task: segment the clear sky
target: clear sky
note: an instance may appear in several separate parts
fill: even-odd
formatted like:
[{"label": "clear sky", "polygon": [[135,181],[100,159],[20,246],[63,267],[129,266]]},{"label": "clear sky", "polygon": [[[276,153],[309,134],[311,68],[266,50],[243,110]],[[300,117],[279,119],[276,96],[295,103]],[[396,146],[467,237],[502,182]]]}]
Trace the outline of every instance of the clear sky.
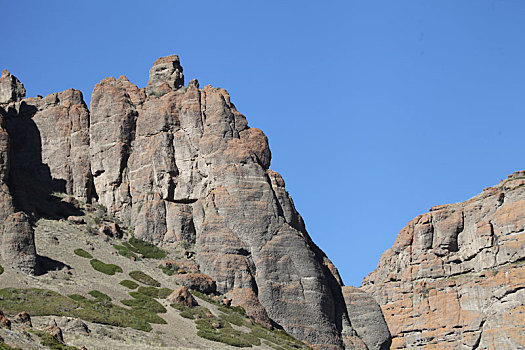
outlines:
[{"label": "clear sky", "polygon": [[7,68],[24,83],[29,96],[43,95],[72,87],[82,90],[88,104],[93,86],[105,77],[125,75],[141,88],[147,83],[148,71],[156,57],[179,53],[187,80],[198,78],[202,86],[209,84],[226,88],[238,109],[247,116],[250,126],[261,128],[269,138],[273,155],[272,168],[282,174],[312,237],[338,267],[346,284],[359,285],[363,277],[375,268],[381,254],[392,245],[399,230],[414,217],[435,205],[466,200],[516,170],[524,169],[525,91],[525,0],[457,0],[269,1],[244,0],[158,1],[16,1],[0,0],[1,31],[0,69]]}]

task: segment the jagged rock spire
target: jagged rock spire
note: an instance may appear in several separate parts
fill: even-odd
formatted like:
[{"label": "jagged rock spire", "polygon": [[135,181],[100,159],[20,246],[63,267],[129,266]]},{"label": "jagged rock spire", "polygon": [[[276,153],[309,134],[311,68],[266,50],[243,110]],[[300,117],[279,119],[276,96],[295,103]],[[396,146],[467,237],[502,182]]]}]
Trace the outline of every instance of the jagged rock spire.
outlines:
[{"label": "jagged rock spire", "polygon": [[183,70],[178,55],[172,55],[164,57],[158,58],[149,72],[149,81],[146,89],[147,95],[160,96],[172,90],[176,90],[183,86],[184,86],[184,79]]},{"label": "jagged rock spire", "polygon": [[21,100],[25,97],[26,91],[23,84],[14,76],[6,70],[3,70],[0,79],[0,104],[6,104],[12,102],[17,102]]}]

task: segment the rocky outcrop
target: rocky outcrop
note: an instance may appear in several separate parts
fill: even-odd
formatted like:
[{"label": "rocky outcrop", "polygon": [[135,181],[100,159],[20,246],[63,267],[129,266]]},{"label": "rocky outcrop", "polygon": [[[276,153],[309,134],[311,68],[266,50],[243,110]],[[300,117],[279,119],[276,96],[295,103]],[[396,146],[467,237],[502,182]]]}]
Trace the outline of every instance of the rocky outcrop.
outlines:
[{"label": "rocky outcrop", "polygon": [[11,102],[15,102],[20,100],[25,97],[26,91],[22,83],[14,76],[10,74],[7,70],[3,70],[0,77],[0,104],[7,104]]},{"label": "rocky outcrop", "polygon": [[16,77],[4,70],[0,79],[0,222],[1,226],[0,231],[0,256],[4,262],[10,266],[17,268],[27,273],[33,274],[37,272],[37,257],[34,239],[34,232],[31,226],[28,216],[21,212],[15,212],[14,199],[13,201],[11,174],[13,158],[12,146],[9,134],[6,129],[6,121],[8,113],[13,109],[13,104],[19,102],[25,95],[25,90],[23,86]]},{"label": "rocky outcrop", "polygon": [[189,273],[185,274],[181,274],[176,276],[176,280],[179,285],[207,294],[211,294],[216,292],[216,282],[209,276],[203,274],[197,273]]},{"label": "rocky outcrop", "polygon": [[[271,155],[267,138],[261,130],[249,127],[246,118],[235,108],[226,90],[207,86],[201,89],[197,80],[191,80],[186,87],[178,56],[159,58],[152,66],[147,87],[140,89],[124,77],[104,79],[94,88],[89,112],[79,91],[73,89],[43,97],[22,99],[23,95],[17,84],[12,85],[8,105],[3,111],[11,151],[8,186],[13,194],[13,207],[35,216],[66,218],[78,215],[64,207],[68,202],[53,200],[53,191],[64,192],[86,202],[94,202],[105,207],[110,215],[118,217],[123,225],[132,229],[135,236],[158,245],[191,247],[187,254],[208,279],[197,281],[207,290],[226,294],[233,304],[243,306],[251,318],[268,327],[277,326],[321,349],[367,348],[351,325],[342,291],[342,282],[336,269],[323,252],[312,242],[279,174],[270,169]],[[180,277],[182,283],[192,284],[190,277]],[[0,181],[2,169],[0,156]]]},{"label": "rocky outcrop", "polygon": [[485,189],[481,194],[465,202],[434,207],[427,213],[419,216],[410,222],[399,234],[394,245],[382,255],[377,269],[364,279],[362,289],[371,294],[381,306],[393,338],[392,349],[411,348],[516,349],[525,347],[525,324],[522,319],[525,309],[525,210],[525,170],[513,174],[496,186]]},{"label": "rocky outcrop", "polygon": [[362,290],[351,286],[346,286],[342,288],[348,314],[352,325],[369,350],[386,350],[390,349],[391,341],[391,336],[380,307],[374,299]]},{"label": "rocky outcrop", "polygon": [[15,267],[27,273],[34,274],[37,268],[37,258],[34,240],[34,232],[27,215],[22,212],[17,212],[7,217],[2,226],[1,255],[3,260],[11,266]]},{"label": "rocky outcrop", "polygon": [[168,301],[172,303],[176,303],[184,306],[191,307],[198,306],[197,302],[186,286],[181,286],[176,290],[171,293],[167,298]]},{"label": "rocky outcrop", "polygon": [[339,280],[328,267],[329,261],[310,240],[303,223],[284,187],[284,182],[279,174],[269,169],[271,155],[265,135],[258,129],[250,128],[244,116],[237,111],[226,91],[208,86],[201,90],[196,79],[183,88],[183,76],[178,57],[170,56],[156,61],[150,72],[150,79],[146,90],[139,89],[124,78],[104,80],[94,88],[91,105],[90,150],[95,187],[99,202],[135,229],[135,236],[157,244],[179,244],[183,242],[195,245],[196,259],[201,271],[215,280],[218,292],[228,294],[233,300],[233,304],[245,307],[249,315],[269,327],[274,321],[297,337],[326,348],[342,348],[342,328],[351,329],[345,310]]}]

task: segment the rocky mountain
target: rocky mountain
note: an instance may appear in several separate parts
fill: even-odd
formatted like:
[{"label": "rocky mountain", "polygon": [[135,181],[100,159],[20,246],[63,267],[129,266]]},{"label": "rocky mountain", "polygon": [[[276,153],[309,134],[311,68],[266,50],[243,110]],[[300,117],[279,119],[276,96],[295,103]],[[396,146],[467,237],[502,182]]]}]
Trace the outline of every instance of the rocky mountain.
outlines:
[{"label": "rocky mountain", "polygon": [[377,269],[364,279],[361,289],[372,295],[381,306],[392,336],[392,349],[418,348],[435,349],[525,349],[525,170],[510,175],[496,186],[487,188],[480,194],[465,202],[433,207],[430,212],[416,217],[401,230],[393,246],[382,255]]},{"label": "rocky mountain", "polygon": [[[2,118],[0,133],[0,216],[2,221],[1,260],[7,266],[41,276],[52,270],[77,265],[76,256],[66,261],[51,248],[44,257],[37,242],[50,231],[40,228],[61,223],[64,218],[82,227],[75,229],[80,238],[94,230],[117,240],[131,238],[152,244],[174,254],[184,247],[184,258],[176,263],[195,271],[193,278],[215,286],[206,291],[231,299],[232,305],[241,306],[253,321],[267,328],[281,328],[317,349],[387,349],[390,343],[390,334],[377,304],[362,291],[345,288],[334,265],[310,238],[280,175],[270,168],[271,154],[266,137],[261,130],[249,127],[246,118],[237,111],[226,90],[207,86],[201,89],[197,80],[192,80],[186,85],[178,56],[167,56],[155,61],[149,73],[149,82],[145,88],[138,88],[124,77],[104,79],[94,87],[89,110],[80,91],[72,89],[42,97],[25,98],[25,88],[15,77],[4,71],[0,80],[0,113]],[[93,229],[81,216],[92,217],[95,208],[102,208],[106,222],[95,216]],[[183,275],[165,282],[171,285],[185,284]],[[129,242],[116,241],[115,247],[131,247]]]}]

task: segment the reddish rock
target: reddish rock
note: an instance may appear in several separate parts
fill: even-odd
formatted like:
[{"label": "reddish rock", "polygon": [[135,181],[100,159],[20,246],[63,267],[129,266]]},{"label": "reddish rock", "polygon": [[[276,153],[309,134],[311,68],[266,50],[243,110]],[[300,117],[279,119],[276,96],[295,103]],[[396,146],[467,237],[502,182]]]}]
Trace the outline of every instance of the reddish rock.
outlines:
[{"label": "reddish rock", "polygon": [[177,303],[186,306],[191,307],[198,306],[197,302],[193,296],[189,291],[187,287],[183,286],[181,286],[170,294],[167,299],[169,301],[173,303]]},{"label": "reddish rock", "polygon": [[102,225],[99,229],[99,233],[110,237],[119,238],[123,238],[123,233],[117,223],[111,222],[112,223],[107,223]]},{"label": "reddish rock", "polygon": [[430,212],[414,219],[401,231],[393,247],[383,254],[376,270],[363,280],[362,289],[371,294],[380,305],[393,338],[392,349],[423,347],[431,349],[452,348],[516,349],[525,347],[525,326],[523,322],[525,289],[525,266],[521,262],[525,257],[525,199],[524,174],[522,170],[513,174],[496,186],[485,189],[481,194],[461,203],[432,207]]},{"label": "reddish rock", "polygon": [[24,311],[19,313],[16,316],[15,321],[19,323],[22,323],[29,327],[32,327],[31,317],[30,316],[27,312]]},{"label": "reddish rock", "polygon": [[186,274],[177,275],[176,278],[177,283],[190,289],[196,290],[203,293],[207,294],[216,293],[216,282],[209,276],[203,274],[197,273],[188,273]]},{"label": "reddish rock", "polygon": [[0,328],[5,328],[10,330],[11,328],[11,321],[4,316],[5,315],[0,315]]},{"label": "reddish rock", "polygon": [[57,325],[55,321],[53,321],[50,325],[45,328],[44,327],[44,332],[46,332],[48,333],[61,343],[63,343],[64,342],[62,329],[59,327]]}]

